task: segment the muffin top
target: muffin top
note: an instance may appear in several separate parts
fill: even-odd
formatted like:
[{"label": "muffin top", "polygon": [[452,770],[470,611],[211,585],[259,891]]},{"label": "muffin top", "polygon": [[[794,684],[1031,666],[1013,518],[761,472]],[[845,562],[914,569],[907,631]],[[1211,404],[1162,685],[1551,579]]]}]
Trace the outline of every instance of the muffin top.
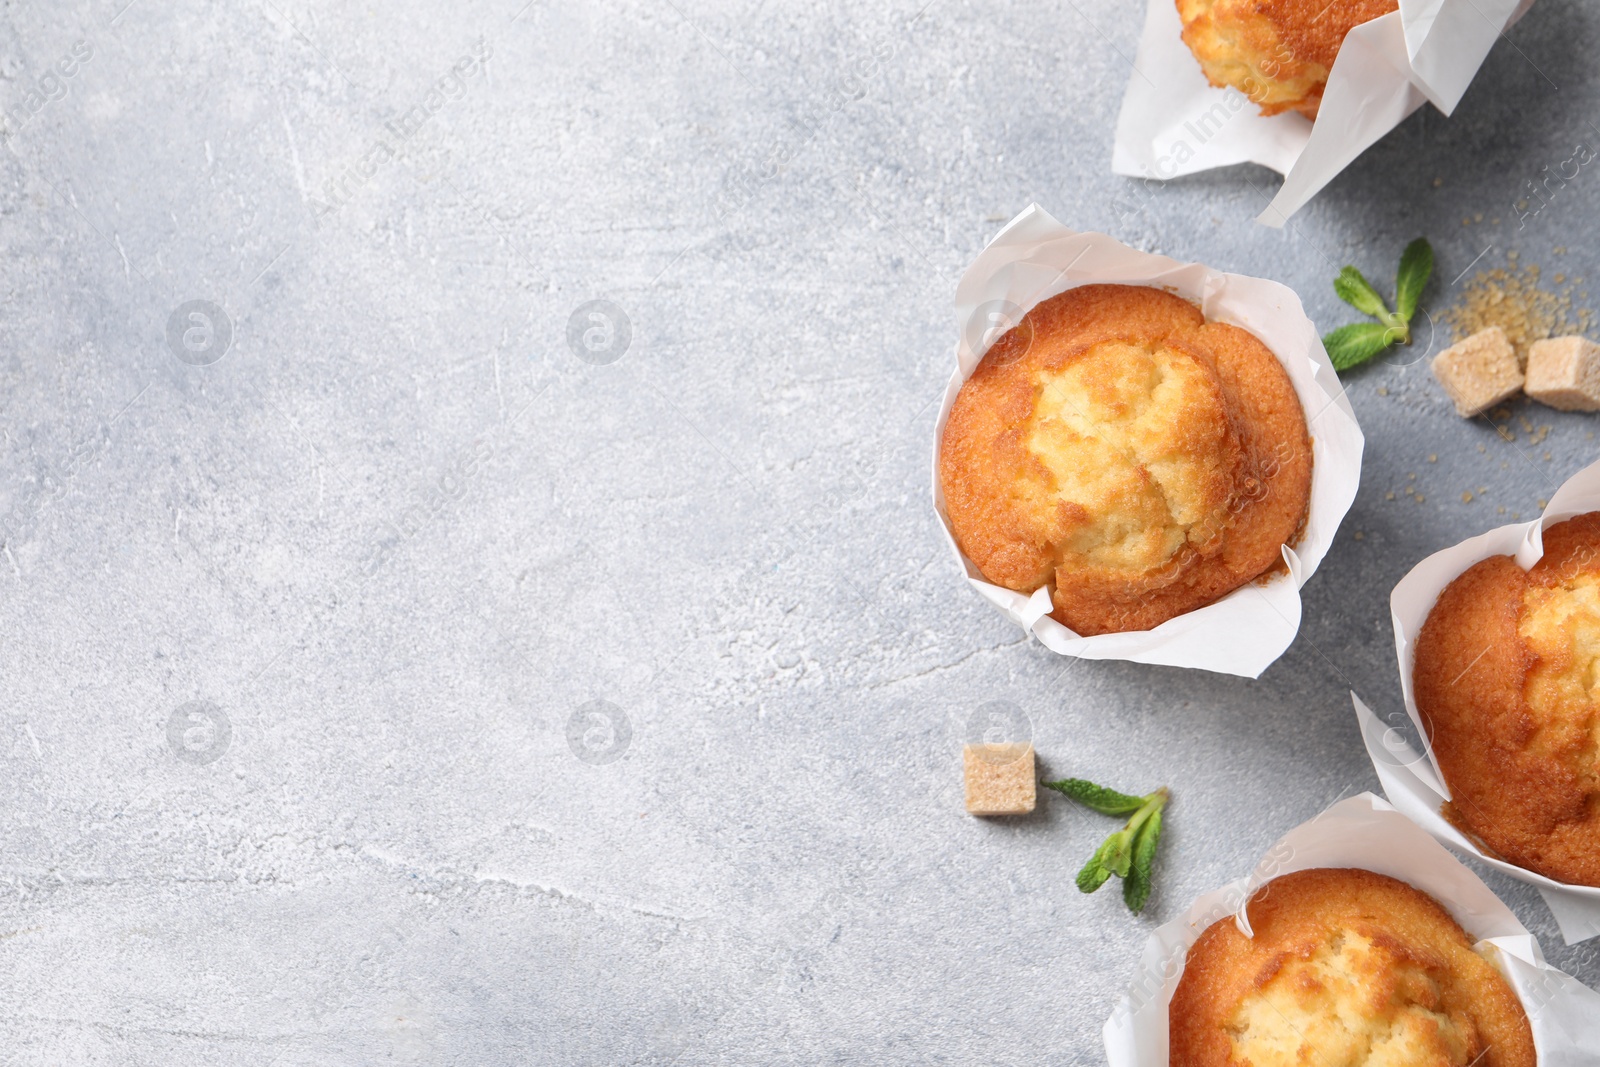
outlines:
[{"label": "muffin top", "polygon": [[1300,402],[1278,359],[1250,333],[1230,325],[1207,322],[1197,306],[1162,290],[1139,286],[1093,285],[1070,290],[1037,305],[1020,324],[996,341],[955,399],[940,450],[940,477],[957,543],[990,582],[1024,593],[1053,584],[1053,617],[1081,635],[1148,629],[1282,566],[1281,546],[1298,536],[1309,501],[1311,450]]},{"label": "muffin top", "polygon": [[1489,850],[1520,866],[1564,882],[1600,886],[1600,608],[1600,513],[1590,513],[1553,525],[1543,533],[1544,556],[1526,573],[1510,556],[1488,557],[1461,574],[1440,595],[1417,637],[1413,671],[1415,699],[1452,798],[1445,816]]},{"label": "muffin top", "polygon": [[1398,9],[1396,0],[1176,0],[1183,27],[1182,35],[1213,87],[1233,86],[1246,94],[1266,116],[1295,109],[1315,119],[1325,83],[1345,37],[1351,28]]},{"label": "muffin top", "polygon": [[1247,906],[1253,938],[1240,933],[1231,917],[1211,925],[1191,948],[1169,1011],[1170,1061],[1177,1067],[1305,1067],[1533,1067],[1535,1055],[1531,1029],[1519,999],[1499,972],[1473,949],[1470,937],[1433,898],[1403,882],[1365,870],[1323,868],[1287,874],[1259,888]]}]

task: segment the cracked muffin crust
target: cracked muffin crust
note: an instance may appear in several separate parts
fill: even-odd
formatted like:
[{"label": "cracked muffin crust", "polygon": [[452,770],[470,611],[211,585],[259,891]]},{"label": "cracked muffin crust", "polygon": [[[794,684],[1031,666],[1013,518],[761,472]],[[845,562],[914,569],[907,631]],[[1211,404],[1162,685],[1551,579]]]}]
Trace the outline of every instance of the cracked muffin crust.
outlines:
[{"label": "cracked muffin crust", "polygon": [[1162,290],[1125,284],[1077,287],[1041,303],[993,345],[956,398],[941,443],[939,469],[951,528],[962,551],[991,583],[1028,594],[1050,585],[1055,619],[1081,635],[1148,629],[1213,601],[1252,580],[1283,569],[1281,546],[1295,542],[1309,504],[1312,452],[1300,401],[1281,363],[1256,337],[1236,326],[1207,322],[1197,306]]},{"label": "cracked muffin crust", "polygon": [[1483,1067],[1533,1067],[1536,1058],[1531,1029],[1521,1002],[1502,975],[1473,949],[1473,941],[1434,898],[1401,881],[1364,870],[1324,868],[1284,875],[1259,888],[1247,907],[1253,937],[1244,936],[1230,916],[1211,925],[1188,951],[1183,973],[1169,1009],[1170,1062],[1175,1067]]}]

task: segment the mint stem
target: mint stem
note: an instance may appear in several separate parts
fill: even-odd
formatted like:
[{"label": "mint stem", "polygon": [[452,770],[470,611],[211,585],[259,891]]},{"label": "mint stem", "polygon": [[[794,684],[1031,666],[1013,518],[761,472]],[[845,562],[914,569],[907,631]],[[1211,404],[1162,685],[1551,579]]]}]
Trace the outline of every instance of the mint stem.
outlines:
[{"label": "mint stem", "polygon": [[1411,340],[1409,321],[1397,311],[1388,313],[1383,319],[1384,325],[1388,327],[1390,339],[1390,343],[1409,344]]},{"label": "mint stem", "polygon": [[1155,813],[1162,809],[1170,796],[1170,792],[1165,786],[1156,791],[1143,797],[1145,804],[1136,812],[1127,825],[1126,830],[1130,832],[1130,836],[1136,836],[1138,829]]}]

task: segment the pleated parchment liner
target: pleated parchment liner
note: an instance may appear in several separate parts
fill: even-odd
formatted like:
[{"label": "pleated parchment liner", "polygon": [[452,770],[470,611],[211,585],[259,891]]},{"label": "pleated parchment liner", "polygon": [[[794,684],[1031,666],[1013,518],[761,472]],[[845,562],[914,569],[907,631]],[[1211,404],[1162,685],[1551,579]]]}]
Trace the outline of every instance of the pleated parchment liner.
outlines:
[{"label": "pleated parchment liner", "polygon": [[[1399,10],[1354,28],[1345,39],[1328,79],[1315,124],[1295,111],[1265,118],[1242,90],[1212,88],[1181,36],[1182,24],[1173,0],[1148,0],[1145,23],[1116,125],[1113,173],[1150,180],[1163,180],[1243,162],[1256,162],[1286,177],[1257,220],[1278,228],[1363,152],[1426,102],[1451,115],[1499,36],[1531,7],[1534,0],[1400,0]],[[1145,190],[1131,194],[1137,199],[1151,194]]]}]

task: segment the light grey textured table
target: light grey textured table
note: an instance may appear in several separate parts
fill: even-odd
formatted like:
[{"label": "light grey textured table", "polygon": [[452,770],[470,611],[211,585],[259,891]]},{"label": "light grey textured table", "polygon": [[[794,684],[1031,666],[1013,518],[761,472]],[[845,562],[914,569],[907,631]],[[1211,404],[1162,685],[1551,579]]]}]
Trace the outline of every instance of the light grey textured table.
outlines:
[{"label": "light grey textured table", "polygon": [[[1350,378],[1369,446],[1360,497],[1307,596],[1301,637],[1259,682],[1118,663],[1074,663],[1030,644],[961,583],[928,504],[929,432],[952,360],[954,279],[1000,223],[1034,200],[1068,224],[1292,285],[1325,327],[1351,319],[1327,283],[1347,260],[1386,274],[1406,239],[1428,233],[1441,255],[1433,306],[1486,245],[1573,275],[1595,274],[1600,178],[1588,169],[1520,231],[1511,208],[1523,183],[1599,138],[1600,10],[1580,0],[1543,0],[1495,51],[1453,119],[1417,113],[1280,233],[1251,222],[1277,178],[1249,167],[1173,183],[1143,200],[1109,170],[1110,134],[1143,10],[1134,0],[982,5],[943,0],[870,14],[846,5],[526,2],[97,1],[5,5],[0,43],[5,314],[0,317],[0,694],[0,1059],[9,1064],[1099,1063],[1101,1026],[1149,928],[1247,867],[1274,837],[1342,795],[1374,786],[1347,694],[1398,709],[1387,591],[1421,555],[1522,512],[1597,454],[1594,418],[1517,408],[1551,433],[1537,448],[1456,418],[1423,367],[1399,359]],[[1108,823],[1058,802],[1019,822],[975,821],[961,811],[958,745],[973,709],[997,699],[1025,710],[1047,770],[1176,793],[1152,907],[1135,920],[1112,889],[1084,898],[1070,878]],[[1533,893],[1489,875],[1561,966],[1600,983],[1600,945],[1565,948]]]}]

